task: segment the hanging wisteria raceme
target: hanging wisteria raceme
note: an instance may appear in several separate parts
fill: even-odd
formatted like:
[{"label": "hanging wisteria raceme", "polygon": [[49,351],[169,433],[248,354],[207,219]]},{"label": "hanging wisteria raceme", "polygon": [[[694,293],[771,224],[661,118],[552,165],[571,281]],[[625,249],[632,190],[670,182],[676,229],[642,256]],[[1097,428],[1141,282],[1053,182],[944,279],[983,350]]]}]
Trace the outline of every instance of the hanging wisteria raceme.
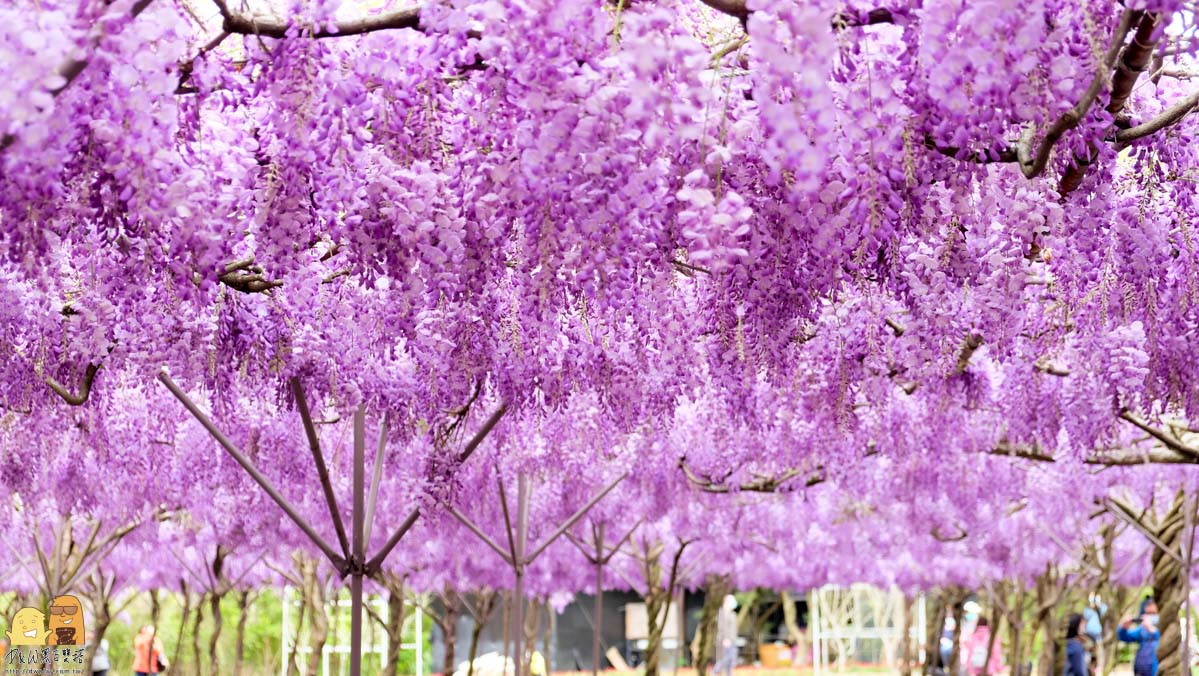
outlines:
[{"label": "hanging wisteria raceme", "polygon": [[[583,547],[596,524],[629,547],[602,579],[651,597],[673,577],[687,587],[730,572],[737,585],[795,587],[863,581],[909,589],[1035,579],[1054,561],[1080,565],[1122,504],[1165,510],[1177,489],[1195,490],[1199,255],[1196,250],[1196,40],[1193,2],[935,1],[893,4],[670,0],[662,3],[432,2],[412,10],[318,3],[305,8],[137,2],[60,2],[0,10],[0,337],[0,484],[4,489],[2,569],[22,570],[13,587],[48,596],[115,572],[124,586],[227,590],[261,556],[278,572],[253,574],[253,585],[283,581],[296,551],[319,561],[322,551],[295,528],[280,528],[277,507],[154,378],[166,371],[327,542],[346,547],[329,502],[345,515],[352,500],[352,415],[365,407],[369,446],[386,423],[369,551],[377,551],[418,506],[423,519],[383,569],[426,591],[511,586],[514,569],[462,520],[504,548],[511,519],[501,505],[529,482],[529,538],[536,548],[612,482],[625,477],[523,571],[528,594],[557,599],[595,584]],[[1111,562],[1129,585],[1150,574],[1135,534],[1122,533]],[[292,377],[305,394],[330,477],[328,492],[310,453]],[[454,455],[502,404],[508,411],[473,458]],[[59,565],[53,553],[94,531],[103,547]],[[156,541],[174,556],[137,557]]]}]

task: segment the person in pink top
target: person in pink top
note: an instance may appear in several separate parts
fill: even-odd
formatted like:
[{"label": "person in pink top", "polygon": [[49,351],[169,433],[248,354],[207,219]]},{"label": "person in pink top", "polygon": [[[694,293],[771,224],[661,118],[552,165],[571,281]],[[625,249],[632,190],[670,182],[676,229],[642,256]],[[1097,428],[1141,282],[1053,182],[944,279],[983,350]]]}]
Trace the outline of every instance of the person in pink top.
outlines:
[{"label": "person in pink top", "polygon": [[976,627],[963,646],[963,665],[968,676],[978,676],[983,673],[984,665],[988,666],[986,670],[989,675],[998,674],[1003,668],[1002,656],[1004,652],[997,637],[993,648],[989,664],[987,662],[987,652],[991,637],[991,630],[987,618],[980,617]]}]

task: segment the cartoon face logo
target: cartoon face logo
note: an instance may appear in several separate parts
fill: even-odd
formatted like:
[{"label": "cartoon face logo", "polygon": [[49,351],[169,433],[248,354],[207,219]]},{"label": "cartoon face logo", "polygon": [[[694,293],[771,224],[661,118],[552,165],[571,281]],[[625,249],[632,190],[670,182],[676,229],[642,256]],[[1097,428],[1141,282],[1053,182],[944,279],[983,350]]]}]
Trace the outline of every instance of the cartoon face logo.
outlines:
[{"label": "cartoon face logo", "polygon": [[70,595],[56,597],[50,609],[49,626],[49,645],[66,646],[79,646],[84,644],[84,637],[85,633],[82,607],[78,598]]},{"label": "cartoon face logo", "polygon": [[45,617],[42,612],[34,608],[25,607],[19,610],[14,616],[7,635],[11,646],[45,646],[48,632],[44,629],[45,623]]}]

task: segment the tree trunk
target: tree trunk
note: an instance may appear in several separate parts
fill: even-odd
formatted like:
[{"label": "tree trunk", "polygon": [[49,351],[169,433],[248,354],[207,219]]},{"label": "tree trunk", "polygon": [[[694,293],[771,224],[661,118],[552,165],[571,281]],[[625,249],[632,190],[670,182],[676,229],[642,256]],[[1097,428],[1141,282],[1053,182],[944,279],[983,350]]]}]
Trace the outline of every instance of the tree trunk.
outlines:
[{"label": "tree trunk", "polygon": [[553,673],[554,652],[555,652],[553,643],[556,636],[556,614],[553,608],[549,604],[547,599],[543,605],[546,618],[546,626],[545,630],[542,634],[542,650],[547,676]]},{"label": "tree trunk", "polygon": [[223,617],[220,605],[223,594],[215,592],[210,594],[209,602],[210,604],[210,613],[213,625],[211,634],[208,641],[209,657],[209,673],[214,676],[218,676],[220,673],[219,667],[218,642],[223,625]]},{"label": "tree trunk", "polygon": [[1103,633],[1103,666],[1104,670],[1102,676],[1109,676],[1116,664],[1116,660],[1119,643],[1117,639],[1117,629],[1121,611],[1128,603],[1131,592],[1127,587],[1116,587],[1108,601],[1108,610],[1102,619]]},{"label": "tree trunk", "polygon": [[704,588],[705,599],[698,628],[692,644],[693,661],[698,676],[707,676],[710,662],[714,659],[715,650],[718,612],[722,605],[724,596],[728,593],[729,579],[725,576],[710,574],[707,579]]},{"label": "tree trunk", "polygon": [[952,638],[952,650],[947,671],[952,676],[956,676],[961,673],[961,640],[963,633],[964,605],[967,595],[964,590],[957,590],[954,595],[953,609],[954,627]]},{"label": "tree trunk", "polygon": [[933,590],[929,594],[925,603],[929,611],[926,615],[926,630],[924,675],[930,676],[940,662],[940,640],[944,626],[946,610],[944,593],[938,590]]},{"label": "tree trunk", "polygon": [[912,625],[912,614],[913,598],[906,593],[903,600],[902,617],[902,626],[900,636],[901,646],[898,672],[900,676],[912,676],[912,643],[911,639]]},{"label": "tree trunk", "polygon": [[661,548],[655,548],[646,558],[645,565],[647,576],[646,582],[648,592],[645,598],[648,629],[644,676],[659,676],[662,638],[665,621],[664,607],[669,603],[669,597],[665,592],[662,585]]},{"label": "tree trunk", "polygon": [[402,647],[402,630],[404,619],[404,600],[402,584],[398,589],[388,585],[388,620],[385,628],[388,638],[387,654],[383,672],[386,676],[399,676],[401,645]]},{"label": "tree trunk", "polygon": [[472,630],[468,659],[468,667],[467,676],[474,676],[474,662],[477,656],[478,645],[482,631],[495,608],[497,596],[495,592],[491,590],[479,591],[476,596],[478,600],[475,609],[475,621]]},{"label": "tree trunk", "polygon": [[534,598],[528,602],[524,616],[523,645],[524,649],[522,673],[529,674],[529,669],[531,665],[531,655],[536,649],[536,639],[540,630],[542,613],[545,604],[540,599]]},{"label": "tree trunk", "polygon": [[1024,665],[1023,639],[1024,617],[1023,617],[1026,593],[1022,582],[1015,582],[1016,590],[1004,600],[1008,606],[1008,614],[1007,618],[1009,630],[1009,665],[1010,673],[1014,676],[1021,676]]},{"label": "tree trunk", "polygon": [[238,595],[238,600],[239,614],[236,631],[236,640],[235,657],[234,676],[241,676],[244,669],[246,626],[249,612],[250,598],[250,594],[249,590],[241,590]]},{"label": "tree trunk", "polygon": [[182,603],[179,627],[175,644],[172,652],[171,663],[172,669],[181,670],[181,660],[186,624],[191,611],[191,598],[185,580],[180,580],[180,584]]},{"label": "tree trunk", "polygon": [[997,645],[1001,627],[1002,619],[1002,615],[1001,611],[997,605],[993,604],[990,620],[990,626],[984,664],[981,672],[981,676],[990,676],[989,671],[991,660]]},{"label": "tree trunk", "polygon": [[[1160,637],[1158,647],[1159,670],[1157,676],[1182,676],[1184,670],[1181,661],[1181,631],[1179,616],[1184,598],[1183,567],[1171,556],[1154,547],[1152,554],[1153,594],[1158,608]],[[1184,511],[1187,504],[1184,493],[1179,491],[1170,509],[1158,526],[1156,535],[1172,552],[1181,553],[1181,543],[1184,527]],[[1190,674],[1189,668],[1184,672]]]},{"label": "tree trunk", "polygon": [[111,614],[110,597],[111,589],[106,585],[103,573],[92,576],[91,595],[92,613],[91,626],[94,636],[85,654],[85,658],[82,667],[82,673],[91,675],[95,648],[99,646],[104,637],[111,620]]},{"label": "tree trunk", "polygon": [[1056,666],[1058,653],[1057,646],[1058,631],[1054,610],[1060,600],[1061,595],[1058,588],[1059,583],[1051,566],[1036,580],[1036,622],[1037,630],[1033,632],[1033,640],[1038,632],[1043,636],[1042,649],[1037,661],[1037,668],[1040,676],[1053,676],[1061,671]]},{"label": "tree trunk", "polygon": [[454,673],[456,666],[455,659],[458,621],[461,611],[461,599],[457,593],[448,589],[442,594],[443,610],[443,615],[438,623],[443,632],[445,651],[443,665],[443,676],[450,676]]},{"label": "tree trunk", "polygon": [[310,610],[312,618],[309,643],[311,648],[308,658],[306,672],[307,676],[319,676],[321,667],[323,652],[329,633],[329,623],[325,605],[325,595],[324,584],[316,571],[317,565],[315,562],[305,568],[306,576],[305,584],[309,586]]},{"label": "tree trunk", "polygon": [[194,663],[194,673],[198,676],[203,676],[203,662],[201,658],[200,643],[200,630],[204,614],[204,602],[207,596],[206,594],[202,594],[198,600],[196,605],[191,640]]},{"label": "tree trunk", "polygon": [[[303,631],[305,619],[309,612],[308,607],[308,603],[305,590],[302,586],[299,590],[300,596],[300,605],[294,637],[295,636],[289,656],[287,667],[286,676],[299,676],[300,672],[300,660],[299,653],[300,637]],[[284,603],[287,603],[286,595],[284,595]]]}]

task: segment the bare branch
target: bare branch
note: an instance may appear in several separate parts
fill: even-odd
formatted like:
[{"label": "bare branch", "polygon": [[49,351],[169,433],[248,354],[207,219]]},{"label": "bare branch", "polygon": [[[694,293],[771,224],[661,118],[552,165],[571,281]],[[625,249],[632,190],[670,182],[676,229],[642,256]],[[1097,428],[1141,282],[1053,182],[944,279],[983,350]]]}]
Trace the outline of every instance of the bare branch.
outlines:
[{"label": "bare branch", "polygon": [[693,277],[696,272],[712,275],[711,270],[698,266],[681,261],[677,259],[672,259],[671,262],[680,273],[688,277]]},{"label": "bare branch", "polygon": [[1180,441],[1140,420],[1129,412],[1125,411],[1120,414],[1121,419],[1132,424],[1159,441],[1167,448],[1178,454],[1191,458],[1193,462],[1199,462],[1199,450]]},{"label": "bare branch", "polygon": [[1056,366],[1046,360],[1040,360],[1034,364],[1034,369],[1049,375],[1060,377],[1067,377],[1070,375],[1070,371]]},{"label": "bare branch", "polygon": [[867,11],[855,12],[843,12],[835,15],[831,21],[831,26],[836,32],[847,28],[871,25],[896,23],[895,13],[889,8],[876,8]]},{"label": "bare branch", "polygon": [[[394,29],[407,29],[422,30],[420,23],[420,7],[410,7],[385,14],[339,23],[332,26],[320,25],[303,28],[303,32],[313,38],[325,38],[349,36]],[[272,16],[247,16],[234,13],[226,8],[221,11],[224,17],[223,30],[228,33],[283,38],[296,24],[284,18]]]},{"label": "bare branch", "polygon": [[959,351],[953,375],[959,375],[963,373],[969,365],[970,360],[975,352],[983,343],[983,339],[981,335],[974,333],[969,333],[965,338]]},{"label": "bare branch", "polygon": [[983,151],[968,151],[957,146],[943,146],[938,144],[929,133],[925,138],[925,146],[930,149],[948,157],[963,161],[967,161],[981,164],[1002,163],[1012,163],[1020,161],[1018,149],[1014,147],[1004,148],[996,152]]},{"label": "bare branch", "polygon": [[746,0],[700,0],[707,6],[719,12],[735,17],[745,26],[748,19],[749,13]]},{"label": "bare branch", "polygon": [[88,400],[93,382],[100,367],[98,364],[89,364],[85,370],[84,375],[81,381],[78,394],[74,394],[70,392],[62,385],[52,378],[47,377],[45,380],[46,384],[68,404],[72,406],[81,406]]},{"label": "bare branch", "polygon": [[[1081,459],[1084,464],[1096,466],[1133,466],[1163,464],[1199,464],[1199,460],[1167,449],[1155,448],[1140,452],[1130,449],[1102,449]],[[1029,446],[1015,446],[1005,443],[1001,443],[986,453],[991,455],[1004,456],[1049,463],[1057,462],[1057,458],[1035,445]]]},{"label": "bare branch", "polygon": [[[1137,10],[1125,12],[1124,17],[1132,15],[1137,22],[1137,28],[1132,41],[1123,52],[1119,66],[1112,78],[1110,99],[1106,110],[1116,118],[1122,111],[1140,74],[1148,67],[1158,40],[1155,34],[1161,14]],[[1061,196],[1065,197],[1080,186],[1088,168],[1098,155],[1093,145],[1082,157],[1075,156],[1073,162],[1063,174],[1059,182],[1058,191]],[[1121,26],[1125,25],[1123,16]]]},{"label": "bare branch", "polygon": [[[896,19],[896,12],[887,8],[878,8],[864,11],[847,11],[836,14],[830,20],[830,26],[835,31],[841,31],[851,27],[895,23]],[[750,15],[746,0],[700,0],[703,4],[719,12],[737,18],[744,27]]]},{"label": "bare branch", "polygon": [[1116,135],[1117,149],[1121,148],[1136,140],[1153,134],[1179,122],[1196,108],[1199,103],[1199,89],[1189,96],[1168,108],[1153,119],[1128,129],[1118,131]]},{"label": "bare branch", "polygon": [[351,268],[347,267],[338,270],[328,275],[322,280],[322,284],[328,284],[343,276],[348,276],[351,272]]},{"label": "bare branch", "polygon": [[[1033,178],[1042,174],[1046,166],[1052,149],[1065,132],[1075,128],[1085,116],[1096,98],[1108,81],[1110,71],[1118,58],[1126,37],[1138,12],[1133,10],[1125,10],[1122,14],[1116,29],[1113,33],[1103,60],[1098,66],[1090,84],[1076,105],[1061,115],[1046,131],[1034,155],[1021,165],[1021,170],[1027,178]],[[1117,79],[1126,67],[1130,46],[1117,74]],[[1113,83],[1113,97],[1116,90]],[[1136,35],[1140,37],[1140,29]]]},{"label": "bare branch", "polygon": [[954,524],[958,532],[951,535],[946,535],[942,534],[939,526],[935,526],[931,529],[930,533],[934,539],[944,543],[954,542],[964,540],[968,535],[967,531],[960,525]]}]

